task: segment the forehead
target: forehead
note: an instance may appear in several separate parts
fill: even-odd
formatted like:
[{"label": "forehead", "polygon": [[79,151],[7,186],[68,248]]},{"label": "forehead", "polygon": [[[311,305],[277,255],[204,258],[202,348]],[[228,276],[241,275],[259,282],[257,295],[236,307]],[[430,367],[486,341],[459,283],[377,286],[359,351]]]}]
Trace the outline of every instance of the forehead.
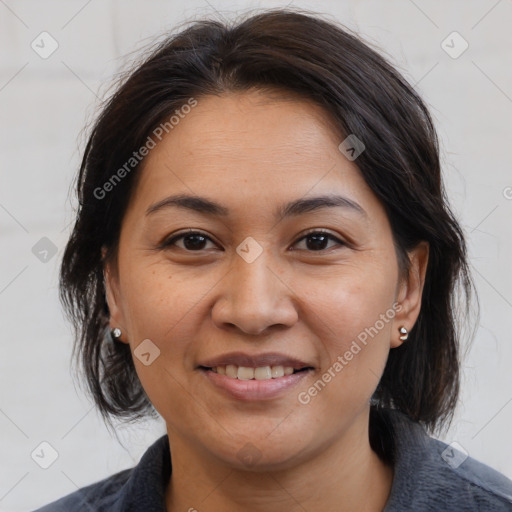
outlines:
[{"label": "forehead", "polygon": [[[326,111],[312,101],[300,97],[296,94],[277,91],[252,91],[226,93],[218,96],[209,95],[198,99],[197,105],[180,122],[172,132],[184,142],[183,138],[196,145],[200,153],[203,144],[209,147],[217,140],[223,140],[228,135],[236,138],[232,143],[232,149],[238,149],[249,154],[252,147],[260,146],[281,150],[296,146],[306,146],[320,142],[325,142],[324,137],[330,138],[334,144],[340,137],[335,125]],[[239,147],[233,145],[235,141],[245,143]]]},{"label": "forehead", "polygon": [[274,199],[280,202],[308,194],[326,194],[337,188],[362,200],[372,194],[355,164],[344,157],[338,148],[342,138],[327,112],[312,102],[281,92],[273,93],[254,91],[198,98],[196,106],[189,111],[157,145],[146,158],[135,193],[146,203],[160,199],[178,190],[194,194],[222,197],[228,202],[238,203],[242,200],[258,200],[263,205],[269,205]]}]

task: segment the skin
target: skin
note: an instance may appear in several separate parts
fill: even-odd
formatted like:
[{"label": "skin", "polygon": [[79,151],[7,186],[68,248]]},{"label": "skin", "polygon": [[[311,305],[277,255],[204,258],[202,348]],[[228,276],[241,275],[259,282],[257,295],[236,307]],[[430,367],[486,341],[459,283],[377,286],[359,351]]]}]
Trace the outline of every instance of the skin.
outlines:
[{"label": "skin", "polygon": [[[232,511],[381,511],[392,487],[393,471],[370,448],[368,435],[369,401],[384,370],[389,351],[401,344],[398,327],[412,328],[419,313],[429,246],[423,243],[409,253],[411,271],[401,276],[388,220],[383,206],[362,178],[355,162],[349,161],[338,149],[341,139],[321,108],[301,99],[252,91],[199,98],[198,104],[149,154],[122,224],[117,262],[106,263],[105,274],[112,327],[122,329],[122,340],[135,350],[142,340],[150,339],[161,353],[148,367],[134,356],[137,373],[150,400],[166,422],[173,469],[166,496],[167,510]],[[196,369],[200,361],[232,351],[251,353],[280,352],[299,358],[316,368],[296,387],[275,400],[249,402],[225,396]],[[367,327],[373,326],[380,315],[399,303],[399,311],[308,405],[297,400],[299,392],[307,390]],[[326,208],[283,219],[273,216],[276,208],[292,200],[337,193],[359,204],[366,214],[344,207]],[[176,193],[205,196],[229,209],[229,216],[217,217],[172,206],[147,215],[150,206]],[[241,258],[235,249],[250,235],[264,250],[252,264]],[[190,229],[201,231],[208,239],[177,240],[174,245],[161,248],[162,241]],[[334,236],[318,246],[304,235],[311,230],[324,229]],[[250,468],[237,454],[250,442],[259,456]]]}]

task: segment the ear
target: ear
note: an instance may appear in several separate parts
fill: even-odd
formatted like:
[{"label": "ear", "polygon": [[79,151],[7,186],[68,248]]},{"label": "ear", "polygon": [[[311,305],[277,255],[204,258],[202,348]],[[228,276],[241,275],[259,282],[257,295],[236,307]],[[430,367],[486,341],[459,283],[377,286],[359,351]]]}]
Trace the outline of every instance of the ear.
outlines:
[{"label": "ear", "polygon": [[397,312],[393,321],[393,328],[391,342],[391,347],[396,348],[406,341],[400,340],[399,328],[403,326],[410,332],[414,325],[420,313],[422,294],[424,286],[429,254],[429,244],[425,241],[421,241],[413,250],[408,252],[408,256],[410,263],[410,267],[406,276],[404,276],[399,284],[396,302],[397,301],[401,307]]},{"label": "ear", "polygon": [[103,272],[104,278],[104,285],[106,294],[106,298],[110,314],[110,329],[119,328],[121,331],[121,337],[115,340],[125,343],[129,343],[126,340],[126,325],[124,321],[124,317],[121,306],[120,297],[118,274],[113,262],[105,259],[107,251],[106,247],[102,247],[102,258],[104,262]]}]

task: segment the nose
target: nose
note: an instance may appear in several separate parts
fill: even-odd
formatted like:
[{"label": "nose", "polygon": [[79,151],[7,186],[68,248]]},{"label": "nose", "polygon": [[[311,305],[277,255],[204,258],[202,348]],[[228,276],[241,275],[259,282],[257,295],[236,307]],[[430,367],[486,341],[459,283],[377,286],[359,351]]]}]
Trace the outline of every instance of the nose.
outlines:
[{"label": "nose", "polygon": [[257,335],[274,326],[289,327],[297,322],[298,316],[293,292],[282,277],[278,275],[277,268],[266,255],[266,250],[254,261],[249,263],[237,255],[229,272],[219,284],[218,297],[212,309],[212,319],[219,328],[237,328],[246,334]]}]

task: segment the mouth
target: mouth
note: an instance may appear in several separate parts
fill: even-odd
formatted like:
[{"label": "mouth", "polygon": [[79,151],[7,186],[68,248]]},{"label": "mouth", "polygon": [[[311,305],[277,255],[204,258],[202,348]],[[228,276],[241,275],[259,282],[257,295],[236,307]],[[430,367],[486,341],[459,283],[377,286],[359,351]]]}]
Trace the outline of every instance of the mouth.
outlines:
[{"label": "mouth", "polygon": [[207,384],[225,397],[239,401],[254,402],[262,402],[288,397],[293,389],[315,372],[314,367],[295,364],[296,367],[289,365],[293,363],[289,362],[285,365],[278,364],[262,366],[240,366],[233,364],[209,366],[201,365],[197,369],[205,378]]},{"label": "mouth", "polygon": [[210,386],[223,396],[241,401],[263,401],[276,399],[289,396],[289,392],[302,381],[312,375],[317,370],[310,363],[282,353],[272,352],[256,354],[252,354],[241,352],[230,352],[201,362],[196,368]]},{"label": "mouth", "polygon": [[277,365],[253,367],[245,366],[230,365],[222,365],[211,367],[203,366],[199,366],[200,370],[212,372],[227,377],[228,379],[241,380],[256,380],[261,381],[278,379],[302,372],[306,372],[310,370],[314,370],[314,368],[310,366],[306,366],[299,368],[295,368],[292,366]]}]

